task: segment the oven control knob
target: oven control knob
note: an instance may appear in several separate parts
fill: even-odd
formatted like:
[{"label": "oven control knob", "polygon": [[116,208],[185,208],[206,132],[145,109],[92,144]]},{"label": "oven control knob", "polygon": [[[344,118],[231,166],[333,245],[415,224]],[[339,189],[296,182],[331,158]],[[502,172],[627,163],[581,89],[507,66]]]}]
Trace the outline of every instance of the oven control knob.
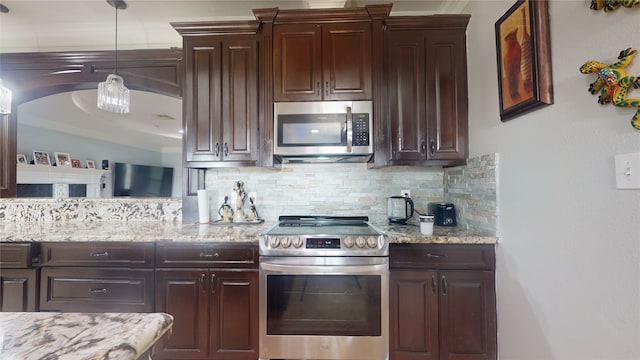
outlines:
[{"label": "oven control knob", "polygon": [[295,248],[301,248],[304,243],[303,239],[299,237],[294,237],[292,243]]},{"label": "oven control knob", "polygon": [[280,242],[282,247],[285,248],[289,248],[291,245],[292,241],[292,237],[282,237],[281,241]]},{"label": "oven control knob", "polygon": [[270,236],[269,239],[269,247],[272,248],[276,248],[279,246],[280,242],[280,241],[279,237],[274,236]]},{"label": "oven control knob", "polygon": [[367,240],[367,245],[371,248],[376,248],[378,245],[378,239],[375,237],[368,237]]},{"label": "oven control knob", "polygon": [[355,241],[354,237],[350,236],[346,236],[344,239],[343,243],[346,248],[351,248],[354,246],[355,242]]},{"label": "oven control knob", "polygon": [[360,248],[361,248],[365,247],[367,242],[365,238],[360,236],[356,238],[356,246]]}]

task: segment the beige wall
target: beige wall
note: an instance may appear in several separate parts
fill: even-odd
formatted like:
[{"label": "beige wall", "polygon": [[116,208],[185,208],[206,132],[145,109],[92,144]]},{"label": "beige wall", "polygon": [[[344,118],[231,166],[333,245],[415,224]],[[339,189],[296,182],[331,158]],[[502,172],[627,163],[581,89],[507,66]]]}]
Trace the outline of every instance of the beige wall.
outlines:
[{"label": "beige wall", "polygon": [[[597,97],[588,93],[587,89],[594,76],[581,75],[577,69],[587,60],[614,62],[620,50],[630,47],[640,48],[640,9],[621,9],[608,13],[591,11],[587,0],[550,1],[551,40],[555,104],[505,123],[499,121],[494,24],[516,1],[472,1],[466,10],[472,15],[468,31],[468,55],[470,114],[470,156],[496,152],[500,154],[500,169],[498,177],[499,242],[497,261],[499,360],[588,360],[592,359],[621,360],[640,359],[640,190],[615,190],[614,165],[615,154],[640,151],[640,133],[628,124],[635,110],[596,104]],[[640,57],[627,69],[630,74],[640,75]],[[640,91],[634,90],[634,97],[640,97]]]}]

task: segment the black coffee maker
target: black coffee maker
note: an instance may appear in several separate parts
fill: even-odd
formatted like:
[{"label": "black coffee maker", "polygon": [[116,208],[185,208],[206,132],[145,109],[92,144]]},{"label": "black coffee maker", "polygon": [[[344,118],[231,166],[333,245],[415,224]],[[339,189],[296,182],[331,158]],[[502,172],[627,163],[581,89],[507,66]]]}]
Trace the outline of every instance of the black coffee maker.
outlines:
[{"label": "black coffee maker", "polygon": [[438,202],[440,203],[428,203],[428,214],[434,216],[434,225],[441,226],[457,226],[456,215],[456,210],[454,204],[450,203]]}]

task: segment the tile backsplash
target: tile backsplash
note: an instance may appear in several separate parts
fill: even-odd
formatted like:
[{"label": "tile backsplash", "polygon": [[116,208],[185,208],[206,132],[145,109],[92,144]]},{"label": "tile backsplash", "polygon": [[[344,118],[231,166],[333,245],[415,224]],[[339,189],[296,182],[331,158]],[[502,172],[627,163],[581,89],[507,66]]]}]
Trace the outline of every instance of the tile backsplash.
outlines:
[{"label": "tile backsplash", "polygon": [[442,201],[444,197],[443,170],[438,168],[399,167],[379,169],[368,169],[366,164],[354,164],[301,164],[283,165],[281,170],[273,170],[258,168],[224,168],[208,169],[206,176],[206,189],[210,191],[211,206],[214,219],[218,219],[217,210],[222,203],[225,196],[234,196],[233,183],[237,180],[243,181],[245,192],[249,194],[256,193],[255,205],[260,216],[267,221],[275,221],[279,215],[368,215],[371,221],[382,222],[387,220],[387,197],[401,194],[401,190],[409,189],[418,210],[426,211],[427,202]]}]

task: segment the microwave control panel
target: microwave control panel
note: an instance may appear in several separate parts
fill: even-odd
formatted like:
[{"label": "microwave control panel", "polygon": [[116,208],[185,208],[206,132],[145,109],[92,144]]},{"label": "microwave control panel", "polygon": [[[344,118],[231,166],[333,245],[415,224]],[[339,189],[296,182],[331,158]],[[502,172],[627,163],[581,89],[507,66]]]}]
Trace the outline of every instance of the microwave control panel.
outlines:
[{"label": "microwave control panel", "polygon": [[353,114],[353,146],[369,146],[370,142],[369,135],[369,114]]}]

